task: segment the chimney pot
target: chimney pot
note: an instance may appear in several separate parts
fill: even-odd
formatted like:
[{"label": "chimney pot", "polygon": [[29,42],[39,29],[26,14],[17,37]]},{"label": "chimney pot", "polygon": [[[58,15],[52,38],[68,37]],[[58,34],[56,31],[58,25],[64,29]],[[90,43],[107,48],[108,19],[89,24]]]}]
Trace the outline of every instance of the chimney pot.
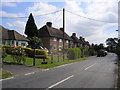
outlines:
[{"label": "chimney pot", "polygon": [[73,36],[76,36],[76,33],[73,33]]},{"label": "chimney pot", "polygon": [[63,31],[63,28],[60,28],[61,31]]},{"label": "chimney pot", "polygon": [[50,27],[52,27],[52,22],[47,22],[46,25]]}]

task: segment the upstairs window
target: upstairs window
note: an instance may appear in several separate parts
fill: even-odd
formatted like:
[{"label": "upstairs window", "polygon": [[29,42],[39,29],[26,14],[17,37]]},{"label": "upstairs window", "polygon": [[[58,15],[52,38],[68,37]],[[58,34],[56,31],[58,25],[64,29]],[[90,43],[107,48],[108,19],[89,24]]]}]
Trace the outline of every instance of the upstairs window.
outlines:
[{"label": "upstairs window", "polygon": [[54,38],[53,41],[57,41],[57,38]]}]

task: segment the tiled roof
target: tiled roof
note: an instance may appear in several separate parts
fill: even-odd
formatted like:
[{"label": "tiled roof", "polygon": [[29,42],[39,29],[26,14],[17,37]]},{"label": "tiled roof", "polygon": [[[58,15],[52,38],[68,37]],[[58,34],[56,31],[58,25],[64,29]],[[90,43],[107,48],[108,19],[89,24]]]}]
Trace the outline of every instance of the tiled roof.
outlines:
[{"label": "tiled roof", "polygon": [[[62,39],[63,37],[63,31],[59,29],[47,26],[48,25],[44,25],[43,27],[39,29],[39,37],[53,37]],[[73,39],[69,37],[69,34],[68,36],[65,32],[64,34],[64,38],[68,40],[72,40]]]},{"label": "tiled roof", "polygon": [[15,40],[28,41],[28,39],[24,36],[20,34],[14,30],[9,30],[0,25],[0,31],[2,31],[2,39],[7,40]]},{"label": "tiled roof", "polygon": [[72,35],[71,38],[72,38],[74,43],[80,43],[80,41],[76,36]]}]

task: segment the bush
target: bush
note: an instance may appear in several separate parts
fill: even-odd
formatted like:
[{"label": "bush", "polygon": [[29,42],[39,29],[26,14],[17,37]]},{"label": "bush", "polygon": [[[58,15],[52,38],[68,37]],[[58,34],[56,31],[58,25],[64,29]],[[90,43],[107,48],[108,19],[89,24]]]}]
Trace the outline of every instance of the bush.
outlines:
[{"label": "bush", "polygon": [[21,62],[25,63],[25,56],[26,54],[24,48],[23,48],[19,46],[14,47],[16,46],[11,47],[12,51],[11,50],[11,55],[15,63],[16,62],[19,64],[23,63]]},{"label": "bush", "polygon": [[2,60],[5,60],[3,59],[7,57],[7,54],[5,48],[1,45],[0,44],[0,48],[2,51]]},{"label": "bush", "polygon": [[73,60],[81,57],[81,49],[79,48],[69,48],[68,50],[67,48],[67,52],[68,58],[69,60]]},{"label": "bush", "polygon": [[8,56],[7,55],[7,54],[4,48],[2,50],[2,57],[3,59]]},{"label": "bush", "polygon": [[[26,53],[28,57],[32,57],[33,59],[34,55],[34,49],[28,48],[24,48]],[[46,50],[39,49],[35,49],[35,55],[45,55],[47,57],[48,54]]]},{"label": "bush", "polygon": [[2,45],[5,50],[7,54],[11,54],[12,49],[10,48],[13,46],[6,45]]},{"label": "bush", "polygon": [[94,49],[93,48],[89,48],[88,50],[89,54],[89,56],[93,56],[97,54],[96,53]]}]

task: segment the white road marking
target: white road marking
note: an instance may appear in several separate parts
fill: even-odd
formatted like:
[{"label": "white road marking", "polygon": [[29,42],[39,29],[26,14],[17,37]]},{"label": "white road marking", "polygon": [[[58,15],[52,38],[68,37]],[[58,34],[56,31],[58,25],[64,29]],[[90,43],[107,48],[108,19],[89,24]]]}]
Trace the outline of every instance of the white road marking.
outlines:
[{"label": "white road marking", "polygon": [[91,66],[89,66],[83,70],[86,70],[93,66],[97,64],[98,63],[96,63],[92,64]]},{"label": "white road marking", "polygon": [[9,77],[11,78],[1,79],[0,80],[0,81],[12,79],[15,77]]},{"label": "white road marking", "polygon": [[70,76],[65,79],[64,79],[57,83],[53,85],[48,87],[46,90],[54,87],[60,84],[73,77],[75,76],[73,75]]},{"label": "white road marking", "polygon": [[41,71],[48,71],[50,69],[44,69]]},{"label": "white road marking", "polygon": [[24,74],[26,75],[34,74],[36,72],[33,72],[29,73]]}]

